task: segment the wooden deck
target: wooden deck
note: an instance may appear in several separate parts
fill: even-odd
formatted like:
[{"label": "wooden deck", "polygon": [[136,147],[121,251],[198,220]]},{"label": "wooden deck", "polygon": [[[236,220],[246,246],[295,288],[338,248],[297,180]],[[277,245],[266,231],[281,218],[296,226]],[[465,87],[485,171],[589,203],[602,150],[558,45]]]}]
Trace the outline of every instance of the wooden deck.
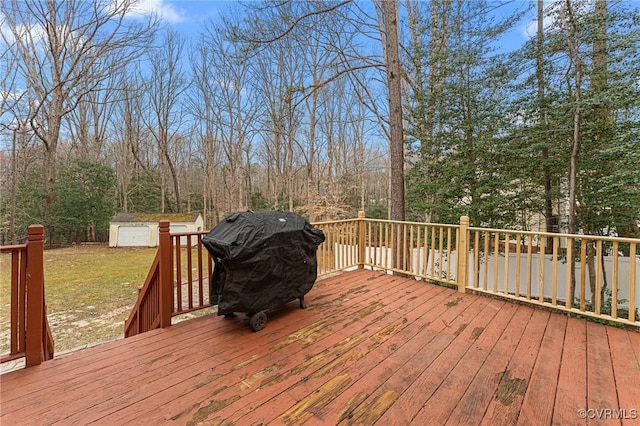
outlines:
[{"label": "wooden deck", "polygon": [[640,333],[609,327],[510,302],[467,294],[417,281],[360,269],[318,282],[307,296],[308,310],[299,310],[296,302],[271,316],[264,331],[252,333],[245,315],[229,319],[212,315],[80,351],[34,367],[1,375],[1,425],[89,424],[220,424],[254,425],[271,423],[292,425],[377,424],[383,425],[474,424],[586,424],[583,413],[594,420],[607,419],[606,424],[640,424]]}]

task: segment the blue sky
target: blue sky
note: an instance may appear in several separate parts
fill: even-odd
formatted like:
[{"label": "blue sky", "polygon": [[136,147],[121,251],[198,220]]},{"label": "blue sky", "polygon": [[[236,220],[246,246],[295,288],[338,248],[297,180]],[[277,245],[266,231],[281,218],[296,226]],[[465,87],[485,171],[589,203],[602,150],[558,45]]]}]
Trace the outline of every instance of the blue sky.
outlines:
[{"label": "blue sky", "polygon": [[198,33],[206,19],[217,19],[223,11],[233,6],[237,2],[231,1],[199,0],[179,0],[175,1],[159,0],[140,0],[138,7],[139,12],[144,14],[152,12],[157,13],[160,18],[167,24],[172,26],[179,31],[189,34],[194,32]]},{"label": "blue sky", "polygon": [[[186,36],[187,40],[195,38],[202,29],[204,22],[210,19],[215,21],[231,8],[238,5],[238,1],[200,0],[141,0],[139,5],[140,13],[156,12],[165,23]],[[534,34],[536,25],[535,16],[535,10],[532,10],[519,26],[511,31],[503,43],[506,50],[511,50],[521,45]],[[506,12],[518,8],[523,8],[532,1],[527,0],[514,0],[509,4],[500,8]]]}]

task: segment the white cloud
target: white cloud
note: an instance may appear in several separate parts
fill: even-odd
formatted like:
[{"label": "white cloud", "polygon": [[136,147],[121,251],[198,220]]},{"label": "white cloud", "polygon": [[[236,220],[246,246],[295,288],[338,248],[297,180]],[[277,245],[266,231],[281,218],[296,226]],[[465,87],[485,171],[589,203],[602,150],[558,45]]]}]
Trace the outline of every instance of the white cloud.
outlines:
[{"label": "white cloud", "polygon": [[185,19],[183,10],[177,10],[173,4],[166,3],[162,0],[139,0],[132,9],[131,15],[134,16],[136,15],[141,16],[152,14],[156,14],[161,20],[174,24],[183,22]]},{"label": "white cloud", "polygon": [[13,44],[16,40],[16,36],[20,39],[26,39],[37,45],[44,42],[46,39],[46,33],[44,28],[39,24],[18,24],[14,32],[9,24],[4,23],[0,26],[1,38],[9,45]]},{"label": "white cloud", "polygon": [[24,93],[24,90],[20,90],[12,92],[13,91],[1,91],[0,89],[0,100],[5,101],[17,101],[21,99]]}]

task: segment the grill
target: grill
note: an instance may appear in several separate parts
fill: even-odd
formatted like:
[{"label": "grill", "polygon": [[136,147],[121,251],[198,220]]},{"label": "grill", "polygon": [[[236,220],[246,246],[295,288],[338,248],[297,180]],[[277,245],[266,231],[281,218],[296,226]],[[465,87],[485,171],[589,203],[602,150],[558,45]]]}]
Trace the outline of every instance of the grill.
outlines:
[{"label": "grill", "polygon": [[266,326],[268,312],[279,308],[295,300],[299,300],[300,308],[305,308],[304,295],[311,290],[317,277],[317,248],[325,239],[324,233],[311,225],[301,216],[293,212],[275,211],[266,211],[258,212],[249,211],[232,213],[225,218],[202,239],[203,244],[214,259],[215,267],[210,282],[210,303],[218,306],[218,315],[232,316],[236,313],[246,313],[249,317],[249,323],[252,330],[259,331]]}]

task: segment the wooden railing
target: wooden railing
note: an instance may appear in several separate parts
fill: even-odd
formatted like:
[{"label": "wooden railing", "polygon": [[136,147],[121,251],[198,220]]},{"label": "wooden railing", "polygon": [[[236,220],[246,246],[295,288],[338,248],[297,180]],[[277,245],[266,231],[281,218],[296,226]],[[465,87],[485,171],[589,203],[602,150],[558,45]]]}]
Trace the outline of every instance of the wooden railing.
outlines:
[{"label": "wooden railing", "polygon": [[414,276],[423,279],[457,285],[456,245],[458,241],[459,227],[454,225],[408,222],[396,222],[385,220],[365,220],[365,257],[362,263],[372,268]]},{"label": "wooden railing", "polygon": [[366,267],[400,273],[456,286],[462,293],[468,290],[516,300],[570,313],[640,327],[640,317],[637,309],[640,304],[640,258],[638,249],[639,239],[563,234],[469,227],[468,217],[462,217],[459,224],[455,225],[385,221],[365,219],[365,259],[357,262]]},{"label": "wooden railing", "polygon": [[[470,227],[468,217],[461,217],[459,224],[441,224],[368,219],[360,212],[358,218],[313,223],[325,233],[326,240],[318,247],[318,277],[355,268],[367,268],[410,276],[455,287],[461,292],[472,291],[510,299],[571,313],[615,322],[640,328],[637,309],[640,304],[640,258],[638,250],[639,239],[543,233]],[[170,325],[172,316],[208,307],[208,281],[213,269],[213,261],[203,248],[201,238],[206,232],[169,234],[169,224],[165,221],[160,223],[160,245],[157,257],[134,310],[126,324],[127,336],[158,327]],[[149,314],[143,314],[145,303],[156,304]],[[145,326],[139,325],[144,315]]]},{"label": "wooden railing", "polygon": [[638,246],[640,239],[636,239],[491,229],[470,227],[468,231],[469,239],[467,257],[469,264],[465,289],[504,297],[572,313],[640,327],[640,321],[636,309],[640,304],[640,260]]},{"label": "wooden railing", "polygon": [[183,314],[211,306],[209,302],[209,286],[208,281],[213,269],[213,260],[203,247],[201,239],[207,232],[184,233],[170,234],[169,221],[159,221],[159,240],[158,251],[143,286],[139,290],[138,298],[128,318],[125,322],[125,338],[160,327],[168,327],[171,323],[171,317]]},{"label": "wooden railing", "polygon": [[54,344],[47,318],[46,310],[44,284],[44,246],[43,242],[44,234],[44,229],[42,225],[33,225],[28,228],[27,244],[0,247],[0,253],[11,253],[10,286],[11,309],[9,337],[10,343],[9,353],[0,357],[0,362],[5,362],[25,357],[25,367],[35,366],[54,357]]},{"label": "wooden railing", "polygon": [[192,233],[184,232],[171,235],[172,251],[172,271],[174,279],[174,301],[172,315],[175,316],[210,307],[209,298],[209,279],[212,275],[214,261],[202,244],[202,238],[208,232],[198,232]]},{"label": "wooden railing", "polygon": [[361,257],[358,252],[358,239],[360,221],[356,219],[348,219],[346,220],[314,223],[314,226],[323,231],[325,235],[325,241],[319,246],[317,251],[318,271],[318,276],[324,276],[358,266]]},{"label": "wooden railing", "polygon": [[128,318],[125,322],[125,337],[129,337],[138,334],[160,327],[160,252],[158,251],[156,255],[143,285],[138,291],[138,298]]}]

